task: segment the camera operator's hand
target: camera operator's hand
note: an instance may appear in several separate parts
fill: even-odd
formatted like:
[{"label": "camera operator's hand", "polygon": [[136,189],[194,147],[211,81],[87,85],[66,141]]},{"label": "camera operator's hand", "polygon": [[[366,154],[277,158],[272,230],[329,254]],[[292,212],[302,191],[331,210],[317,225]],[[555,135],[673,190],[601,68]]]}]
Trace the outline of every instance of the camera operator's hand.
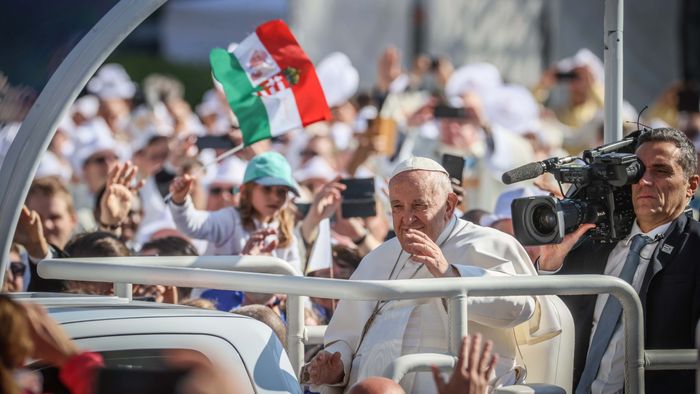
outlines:
[{"label": "camera operator's hand", "polygon": [[593,228],[596,228],[594,224],[582,224],[577,230],[566,235],[560,244],[552,244],[542,245],[540,249],[541,253],[538,260],[539,270],[548,271],[558,271],[562,266],[566,256],[584,233]]}]

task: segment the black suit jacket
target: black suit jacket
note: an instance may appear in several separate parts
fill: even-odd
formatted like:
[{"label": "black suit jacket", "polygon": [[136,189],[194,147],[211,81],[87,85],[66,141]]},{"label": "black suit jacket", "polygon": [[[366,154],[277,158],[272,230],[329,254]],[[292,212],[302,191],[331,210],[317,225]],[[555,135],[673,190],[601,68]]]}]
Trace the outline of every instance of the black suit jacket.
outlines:
[{"label": "black suit jacket", "polygon": [[[700,223],[683,214],[673,221],[655,250],[639,294],[644,311],[645,323],[645,349],[695,349],[695,330],[700,314]],[[584,367],[591,334],[593,316],[597,295],[561,297],[572,313],[576,327],[574,365],[574,388],[577,385]],[[587,240],[582,242],[568,254],[561,269],[557,274],[603,274],[610,253],[615,245],[601,245]],[[646,371],[645,376],[646,393],[695,393],[695,380],[694,371]]]}]

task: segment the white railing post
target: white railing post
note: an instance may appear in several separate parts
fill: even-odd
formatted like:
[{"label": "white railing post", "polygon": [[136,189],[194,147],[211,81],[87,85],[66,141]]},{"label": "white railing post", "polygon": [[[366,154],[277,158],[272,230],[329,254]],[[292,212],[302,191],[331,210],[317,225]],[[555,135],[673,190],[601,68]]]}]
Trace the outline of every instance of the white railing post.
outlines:
[{"label": "white railing post", "polygon": [[287,350],[290,361],[294,369],[295,375],[299,376],[302,367],[304,363],[304,300],[307,298],[297,295],[288,295],[287,302]]},{"label": "white railing post", "polygon": [[458,355],[460,350],[462,338],[468,334],[468,303],[467,294],[463,293],[449,298],[447,302],[448,320],[449,324],[448,329],[448,352],[454,355]]},{"label": "white railing post", "polygon": [[132,284],[130,283],[116,282],[118,283],[113,283],[114,288],[114,292],[117,297],[124,298],[130,301],[132,300],[133,296],[132,288]]}]

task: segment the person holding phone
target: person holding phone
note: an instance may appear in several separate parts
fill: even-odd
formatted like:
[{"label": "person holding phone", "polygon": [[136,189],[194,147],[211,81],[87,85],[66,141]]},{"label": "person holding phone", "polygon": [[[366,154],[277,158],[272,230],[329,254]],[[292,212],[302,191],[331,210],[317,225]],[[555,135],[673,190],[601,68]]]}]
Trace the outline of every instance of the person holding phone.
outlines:
[{"label": "person holding phone", "polygon": [[178,230],[195,239],[205,239],[210,242],[206,254],[221,255],[251,255],[270,254],[288,262],[301,272],[301,264],[295,236],[293,231],[294,215],[289,205],[289,193],[298,194],[297,183],[293,180],[290,166],[283,156],[275,152],[265,152],[254,157],[246,167],[240,192],[240,202],[238,208],[230,206],[213,212],[196,210],[189,195],[194,179],[190,174],[176,178],[170,185],[171,199],[168,204]]},{"label": "person holding phone", "polygon": [[537,85],[533,88],[533,92],[538,101],[543,104],[549,97],[550,91],[558,84],[566,84],[568,100],[565,104],[555,109],[555,115],[560,122],[575,129],[579,128],[594,118],[598,112],[603,109],[603,65],[600,59],[588,49],[582,48],[574,56],[561,60],[544,72]]},{"label": "person holding phone", "polygon": [[[457,197],[452,191],[447,171],[435,161],[422,157],[413,157],[398,164],[389,181],[389,194],[396,237],[385,242],[366,256],[350,278],[355,280],[420,279],[466,276],[475,277],[489,276],[536,275],[526,252],[515,239],[492,229],[477,226],[454,216]],[[348,387],[368,377],[381,375],[391,360],[406,354],[430,352],[447,353],[447,317],[446,308],[441,298],[409,301],[367,302],[341,300],[330,322],[324,338],[325,348],[304,367],[301,380],[325,391],[333,386]],[[512,384],[518,380],[515,361],[517,352],[512,327],[529,320],[534,312],[535,298],[528,296],[492,297],[470,303],[470,332],[480,332],[494,343],[494,349],[502,356],[496,367],[497,384]],[[430,372],[418,372],[403,379],[401,383],[407,393],[436,393],[436,387]]]}]

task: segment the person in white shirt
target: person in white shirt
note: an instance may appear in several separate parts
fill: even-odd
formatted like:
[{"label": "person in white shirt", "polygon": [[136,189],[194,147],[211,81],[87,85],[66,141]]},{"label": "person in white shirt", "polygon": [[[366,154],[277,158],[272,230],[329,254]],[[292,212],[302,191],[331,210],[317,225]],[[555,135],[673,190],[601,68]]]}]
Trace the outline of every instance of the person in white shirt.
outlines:
[{"label": "person in white shirt", "polygon": [[[431,159],[414,157],[399,164],[389,182],[389,194],[396,238],[385,242],[365,257],[351,278],[356,280],[379,279],[417,279],[465,276],[476,277],[536,274],[525,251],[515,239],[494,229],[484,228],[457,218],[454,213],[458,198],[452,191],[450,180],[444,168]],[[379,302],[341,300],[325,334],[325,348],[302,371],[302,380],[318,386],[325,392],[344,388],[371,376],[380,376],[390,362],[401,355],[430,352],[447,352],[447,315],[445,306],[440,298]],[[512,327],[530,319],[536,306],[534,297],[525,296],[469,298],[469,332],[480,332],[494,343],[494,350],[502,355],[496,369],[497,384],[512,384],[522,377],[515,361],[517,350]],[[429,371],[408,374],[400,383],[407,393],[435,393],[437,388]]]}]

